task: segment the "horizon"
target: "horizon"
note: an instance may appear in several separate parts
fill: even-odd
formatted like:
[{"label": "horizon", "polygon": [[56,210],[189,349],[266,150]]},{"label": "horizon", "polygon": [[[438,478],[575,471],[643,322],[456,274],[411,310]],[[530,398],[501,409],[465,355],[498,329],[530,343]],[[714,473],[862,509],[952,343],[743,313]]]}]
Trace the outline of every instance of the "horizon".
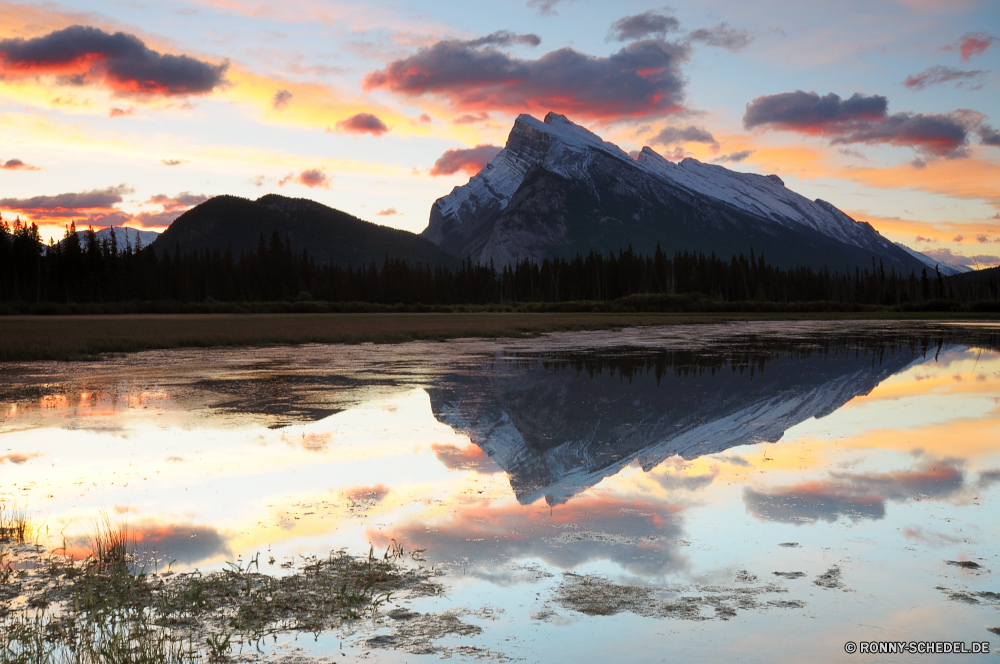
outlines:
[{"label": "horizon", "polygon": [[503,146],[516,116],[557,112],[631,153],[647,146],[674,162],[689,157],[743,172],[779,175],[791,191],[830,202],[857,220],[870,222],[883,235],[943,262],[974,267],[1000,265],[1000,137],[999,96],[1000,38],[980,28],[996,18],[986,0],[944,4],[922,0],[867,3],[845,10],[842,2],[789,7],[777,2],[749,7],[727,0],[668,10],[652,3],[631,2],[612,8],[575,0],[529,0],[516,5],[381,3],[293,0],[275,8],[264,2],[227,3],[214,0],[169,0],[158,5],[107,6],[90,0],[66,0],[43,7],[0,1],[0,133],[7,148],[0,156],[0,215],[40,224],[44,240],[61,237],[66,225],[162,230],[187,209],[222,193],[254,199],[269,193],[314,200],[368,221],[417,233],[425,229],[432,202],[465,182]]}]

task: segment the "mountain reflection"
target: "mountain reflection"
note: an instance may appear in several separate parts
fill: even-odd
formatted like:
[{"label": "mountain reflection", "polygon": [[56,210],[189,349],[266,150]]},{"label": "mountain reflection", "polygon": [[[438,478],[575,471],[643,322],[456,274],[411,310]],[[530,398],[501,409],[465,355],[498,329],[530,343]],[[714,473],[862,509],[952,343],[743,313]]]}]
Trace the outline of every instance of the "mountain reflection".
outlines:
[{"label": "mountain reflection", "polygon": [[[861,335],[774,340],[743,339],[740,343],[689,351],[628,348],[587,353],[507,354],[438,377],[428,390],[436,419],[465,434],[507,473],[518,501],[528,505],[543,496],[549,504],[560,504],[636,460],[646,472],[675,454],[687,459],[724,451],[734,446],[777,442],[789,428],[811,418],[825,417],[856,396],[867,394],[883,380],[917,362],[933,358],[956,339],[919,333],[888,335]],[[991,330],[974,341],[996,347],[995,335]],[[712,477],[698,479],[706,485]]]}]

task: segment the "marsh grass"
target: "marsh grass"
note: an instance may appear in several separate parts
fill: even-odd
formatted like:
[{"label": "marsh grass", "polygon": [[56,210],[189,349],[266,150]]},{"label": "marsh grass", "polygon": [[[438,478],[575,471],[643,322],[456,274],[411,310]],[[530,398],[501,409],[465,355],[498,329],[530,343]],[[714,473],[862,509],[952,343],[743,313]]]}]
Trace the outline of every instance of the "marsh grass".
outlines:
[{"label": "marsh grass", "polygon": [[0,542],[10,542],[21,544],[31,540],[38,531],[39,525],[29,515],[26,508],[11,508],[0,502]]},{"label": "marsh grass", "polygon": [[[63,556],[42,553],[39,547],[20,545],[21,554],[31,556],[31,565],[10,574],[0,590],[0,662],[14,664],[183,664],[226,661],[235,649],[262,645],[264,638],[282,633],[308,632],[317,634],[366,617],[372,617],[398,593],[432,595],[441,592],[430,571],[403,566],[404,551],[398,544],[377,557],[371,548],[367,556],[352,556],[341,550],[327,556],[302,558],[298,565],[287,565],[285,574],[274,576],[260,572],[259,554],[247,562],[235,561],[220,571],[154,574],[134,568],[135,545],[126,524],[114,522],[104,513],[90,539],[93,555],[79,562]],[[9,598],[21,598],[23,608],[12,611],[5,607]],[[9,570],[11,558],[18,555],[17,548],[4,555]]]}]

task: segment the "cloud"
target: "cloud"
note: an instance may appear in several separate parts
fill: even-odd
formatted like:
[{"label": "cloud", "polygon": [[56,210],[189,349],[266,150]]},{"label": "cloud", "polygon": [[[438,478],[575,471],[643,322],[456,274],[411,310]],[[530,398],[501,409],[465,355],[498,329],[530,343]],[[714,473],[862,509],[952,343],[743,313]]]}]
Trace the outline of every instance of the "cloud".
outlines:
[{"label": "cloud", "polygon": [[654,10],[648,10],[643,13],[624,17],[612,24],[606,40],[623,41],[641,39],[652,36],[665,38],[666,34],[680,29],[680,23],[676,17]]},{"label": "cloud", "polygon": [[[952,264],[966,267],[974,269],[984,267],[997,266],[1000,262],[1000,256],[980,254],[969,256],[953,253],[949,248],[941,248],[937,249],[925,250],[921,252],[939,262]],[[976,238],[981,238],[986,239],[984,235]]]},{"label": "cloud", "polygon": [[311,188],[329,188],[332,183],[332,177],[328,176],[320,169],[310,169],[302,171],[298,174],[290,173],[283,178],[278,182],[278,186],[284,186],[291,183],[298,184]]},{"label": "cloud", "polygon": [[959,81],[957,87],[967,80],[974,80],[982,77],[989,72],[982,70],[961,70],[945,66],[935,66],[917,74],[909,76],[902,82],[907,88],[921,90],[929,86],[954,81]]},{"label": "cloud", "polygon": [[341,132],[359,134],[367,133],[375,136],[379,136],[389,131],[389,129],[385,123],[375,115],[370,113],[362,112],[336,123],[336,129]]},{"label": "cloud", "polygon": [[497,146],[486,144],[482,144],[470,149],[449,149],[435,163],[429,173],[434,176],[451,175],[461,171],[471,176],[477,173],[500,152],[501,148]]},{"label": "cloud", "polygon": [[484,474],[500,473],[501,469],[477,444],[471,444],[462,448],[453,445],[439,444],[431,444],[438,460],[450,470],[473,471]]},{"label": "cloud", "polygon": [[952,242],[958,243],[962,242],[964,238],[962,235],[957,235],[952,238]]},{"label": "cloud", "polygon": [[745,160],[753,154],[756,150],[745,150],[731,153],[712,160],[717,163],[728,162],[741,162]]},{"label": "cloud", "polygon": [[943,499],[960,492],[964,487],[965,473],[952,462],[940,460],[928,463],[914,470],[885,473],[842,474],[833,472],[829,478],[761,492],[747,488],[744,493],[744,502],[748,511],[760,520],[784,523],[814,523],[820,521],[834,522],[843,516],[855,521],[863,519],[883,519],[887,501],[900,502],[913,499]]},{"label": "cloud", "polygon": [[985,123],[981,123],[977,130],[982,144],[992,146],[1000,146],[1000,131]]},{"label": "cloud", "polygon": [[274,110],[282,110],[287,107],[293,95],[290,91],[283,89],[279,89],[275,94],[272,99],[271,105]]},{"label": "cloud", "polygon": [[841,148],[837,151],[847,156],[851,156],[857,158],[867,161],[868,160],[864,153],[859,150],[851,148]]},{"label": "cloud", "polygon": [[108,116],[112,119],[122,117],[130,116],[134,114],[134,109],[132,108],[125,109],[114,107],[110,108]]},{"label": "cloud", "polygon": [[168,226],[179,216],[190,209],[206,201],[209,197],[203,194],[193,194],[189,192],[183,192],[173,196],[162,194],[155,195],[146,200],[145,205],[157,205],[162,209],[156,212],[146,211],[123,218],[106,218],[102,220],[103,225],[113,225],[121,226],[126,224],[145,227],[159,227]]},{"label": "cloud", "polygon": [[432,122],[432,119],[428,114],[424,113],[419,116],[418,120],[422,123],[428,124]]},{"label": "cloud", "polygon": [[258,188],[262,187],[265,184],[273,179],[265,175],[262,174],[252,177],[247,180],[248,183]]},{"label": "cloud", "polygon": [[378,216],[395,216],[400,214],[395,208],[392,207],[381,210],[375,214]]},{"label": "cloud", "polygon": [[123,200],[122,195],[134,193],[134,188],[124,184],[104,189],[75,193],[66,193],[55,195],[43,195],[27,198],[0,198],[0,208],[23,213],[43,215],[47,217],[69,218],[96,212],[108,212]]},{"label": "cloud", "polygon": [[747,30],[730,28],[726,23],[720,23],[711,28],[694,30],[688,36],[689,40],[698,41],[734,52],[744,49],[752,43],[753,38]]},{"label": "cloud", "polygon": [[189,160],[181,159],[161,159],[161,164],[168,166],[176,166],[185,164],[190,163]]},{"label": "cloud", "polygon": [[717,145],[717,142],[710,132],[703,128],[692,125],[684,128],[676,127],[667,127],[660,131],[654,138],[650,139],[651,144],[670,145],[685,142],[696,142]]},{"label": "cloud", "polygon": [[718,474],[717,472],[700,475],[689,475],[682,473],[666,472],[653,478],[659,485],[668,490],[677,490],[696,491],[704,488],[710,485]]},{"label": "cloud", "polygon": [[958,41],[957,45],[950,45],[943,48],[943,50],[950,51],[959,50],[962,61],[968,61],[972,56],[983,54],[994,42],[998,41],[996,37],[986,32],[971,32],[966,34]]},{"label": "cloud", "polygon": [[7,79],[55,76],[60,83],[76,85],[100,84],[109,88],[118,95],[154,95],[177,96],[205,94],[224,84],[228,62],[216,65],[184,55],[161,54],[150,49],[137,37],[121,32],[110,34],[94,27],[75,25],[46,35],[26,40],[21,38],[0,40],[0,74]]},{"label": "cloud", "polygon": [[343,489],[340,493],[346,498],[355,502],[364,501],[381,502],[391,491],[391,489],[381,484],[371,486],[360,486]]},{"label": "cloud", "polygon": [[529,0],[526,5],[530,8],[535,8],[539,16],[552,16],[558,14],[555,10],[556,5],[563,1],[572,2],[575,0]]},{"label": "cloud", "polygon": [[24,163],[21,159],[10,159],[5,162],[0,162],[0,169],[5,170],[36,171],[43,170],[39,167]]},{"label": "cloud", "polygon": [[452,119],[452,124],[458,125],[469,124],[474,124],[487,121],[491,119],[491,116],[485,112],[481,112],[477,114],[464,114],[453,120]]},{"label": "cloud", "polygon": [[945,157],[965,157],[970,125],[976,121],[969,112],[959,111],[947,115],[903,113],[887,114],[888,102],[885,96],[867,96],[857,93],[845,100],[832,92],[821,98],[817,93],[798,91],[758,97],[747,105],[743,120],[745,128],[763,127],[829,137],[833,144],[863,143],[868,144],[886,144],[912,147],[932,156]]},{"label": "cloud", "polygon": [[488,46],[509,46],[515,44],[536,47],[541,44],[541,38],[537,35],[530,33],[520,34],[505,30],[492,33],[490,35],[465,42],[468,45],[473,47]]},{"label": "cloud", "polygon": [[539,509],[539,505],[496,504],[477,501],[467,502],[456,512],[427,523],[411,519],[402,524],[366,530],[366,535],[376,547],[388,546],[392,538],[413,548],[424,548],[430,563],[467,559],[470,570],[496,575],[497,562],[512,558],[538,558],[563,569],[571,569],[592,560],[608,560],[631,572],[644,575],[658,575],[683,567],[685,563],[680,551],[680,506],[654,500],[624,500],[613,498],[581,496],[554,509]]},{"label": "cloud", "polygon": [[658,116],[681,111],[685,81],[679,67],[689,56],[690,48],[686,45],[657,40],[635,41],[608,57],[594,57],[566,47],[532,59],[517,58],[498,50],[494,42],[445,40],[420,49],[412,55],[392,62],[366,76],[363,83],[366,91],[384,89],[406,97],[434,96],[444,99],[457,109],[469,112],[499,110],[513,113],[554,111],[594,119]]}]

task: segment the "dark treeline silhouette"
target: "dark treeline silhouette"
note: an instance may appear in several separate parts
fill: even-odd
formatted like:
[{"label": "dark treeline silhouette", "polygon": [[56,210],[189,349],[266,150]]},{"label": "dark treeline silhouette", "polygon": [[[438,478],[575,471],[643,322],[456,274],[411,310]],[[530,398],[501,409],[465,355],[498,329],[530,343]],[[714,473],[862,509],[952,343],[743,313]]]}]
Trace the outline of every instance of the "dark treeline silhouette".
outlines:
[{"label": "dark treeline silhouette", "polygon": [[119,247],[113,234],[99,241],[92,229],[80,233],[70,224],[60,242],[43,245],[35,224],[0,222],[0,302],[19,304],[69,304],[167,301],[188,303],[309,301],[431,305],[605,302],[646,294],[668,296],[699,293],[717,302],[830,302],[848,305],[912,305],[950,299],[995,301],[1000,299],[1000,277],[978,281],[973,288],[957,289],[937,271],[900,273],[873,262],[871,269],[835,271],[806,268],[779,269],[767,263],[763,255],[734,256],[727,261],[714,255],[679,253],[669,257],[658,248],[652,256],[637,255],[630,249],[606,256],[595,253],[570,259],[554,258],[537,263],[526,260],[500,270],[466,261],[456,270],[396,260],[349,267],[318,263],[305,251],[293,254],[290,243],[274,230],[268,242],[262,234],[256,252],[238,254],[217,250],[181,254],[179,250],[157,254],[152,248],[130,243]]}]

